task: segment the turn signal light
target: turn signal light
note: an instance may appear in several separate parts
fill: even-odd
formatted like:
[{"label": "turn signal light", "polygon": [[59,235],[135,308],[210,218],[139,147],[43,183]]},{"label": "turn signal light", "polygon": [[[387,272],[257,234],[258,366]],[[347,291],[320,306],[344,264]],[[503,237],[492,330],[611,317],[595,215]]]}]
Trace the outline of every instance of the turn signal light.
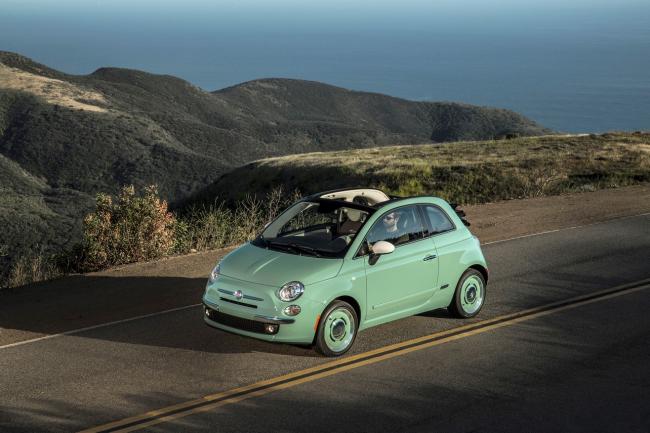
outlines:
[{"label": "turn signal light", "polygon": [[290,305],[284,309],[284,314],[290,316],[294,316],[298,315],[301,311],[301,307],[297,305]]}]

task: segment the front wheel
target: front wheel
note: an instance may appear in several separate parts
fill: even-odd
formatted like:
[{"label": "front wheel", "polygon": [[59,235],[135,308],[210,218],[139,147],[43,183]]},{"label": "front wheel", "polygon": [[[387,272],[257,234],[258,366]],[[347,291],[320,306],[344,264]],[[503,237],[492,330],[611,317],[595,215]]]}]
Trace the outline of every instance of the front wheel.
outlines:
[{"label": "front wheel", "polygon": [[474,269],[468,269],[461,277],[457,285],[453,299],[448,308],[451,314],[456,317],[463,318],[470,318],[476,316],[481,309],[484,303],[486,292],[486,284],[483,275],[478,271]]},{"label": "front wheel", "polygon": [[357,334],[358,324],[358,319],[355,309],[349,304],[340,300],[336,300],[329,305],[323,313],[318,327],[315,347],[322,354],[330,357],[339,356],[348,351],[353,344]]}]

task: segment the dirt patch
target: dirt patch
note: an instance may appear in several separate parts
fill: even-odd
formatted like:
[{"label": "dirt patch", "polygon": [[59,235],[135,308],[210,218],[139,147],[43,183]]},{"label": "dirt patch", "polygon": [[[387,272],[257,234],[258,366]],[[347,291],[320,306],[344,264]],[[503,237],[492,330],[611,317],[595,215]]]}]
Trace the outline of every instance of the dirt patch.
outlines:
[{"label": "dirt patch", "polygon": [[478,205],[464,207],[471,225],[470,229],[485,243],[540,232],[584,225],[616,218],[650,212],[650,185],[639,185],[624,188],[610,189],[584,193],[577,193],[520,200],[514,200]]},{"label": "dirt patch", "polygon": [[650,144],[647,144],[643,143],[638,145],[639,150],[644,151],[642,152],[650,153]]},{"label": "dirt patch", "polygon": [[108,103],[103,95],[97,92],[85,89],[81,87],[65,81],[44,77],[17,69],[0,63],[0,88],[6,89],[23,91],[34,95],[44,99],[50,104],[54,104],[73,109],[96,112],[105,112],[109,111],[105,107]]}]

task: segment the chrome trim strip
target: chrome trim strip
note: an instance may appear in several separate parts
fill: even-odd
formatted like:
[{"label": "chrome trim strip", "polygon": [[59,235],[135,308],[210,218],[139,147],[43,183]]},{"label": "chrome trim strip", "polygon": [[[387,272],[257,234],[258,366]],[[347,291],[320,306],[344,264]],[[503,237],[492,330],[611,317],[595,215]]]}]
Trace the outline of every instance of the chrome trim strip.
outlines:
[{"label": "chrome trim strip", "polygon": [[254,317],[260,319],[276,323],[285,324],[290,324],[295,322],[295,320],[293,319],[282,318],[275,316],[274,317],[270,316],[259,315],[255,315]]},{"label": "chrome trim strip", "polygon": [[[257,297],[249,295],[244,294],[242,299],[246,299],[258,301],[264,301],[264,299]],[[218,288],[217,290],[222,293],[229,295],[234,296],[234,293],[235,292],[224,289]]]}]

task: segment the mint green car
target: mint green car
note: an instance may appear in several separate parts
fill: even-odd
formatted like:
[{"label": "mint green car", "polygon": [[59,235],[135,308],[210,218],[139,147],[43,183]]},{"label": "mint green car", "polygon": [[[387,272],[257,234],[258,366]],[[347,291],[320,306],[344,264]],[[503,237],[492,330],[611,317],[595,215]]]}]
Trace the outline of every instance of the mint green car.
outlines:
[{"label": "mint green car", "polygon": [[291,206],[265,227],[257,238],[226,255],[211,272],[203,298],[205,323],[216,328],[268,341],[314,345],[325,356],[339,356],[351,348],[359,331],[378,325],[434,309],[447,308],[455,317],[468,318],[477,315],[485,301],[488,269],[477,238],[467,229],[463,211],[457,211],[444,200],[432,197],[391,198],[380,190],[358,188],[324,192],[304,198]]}]

